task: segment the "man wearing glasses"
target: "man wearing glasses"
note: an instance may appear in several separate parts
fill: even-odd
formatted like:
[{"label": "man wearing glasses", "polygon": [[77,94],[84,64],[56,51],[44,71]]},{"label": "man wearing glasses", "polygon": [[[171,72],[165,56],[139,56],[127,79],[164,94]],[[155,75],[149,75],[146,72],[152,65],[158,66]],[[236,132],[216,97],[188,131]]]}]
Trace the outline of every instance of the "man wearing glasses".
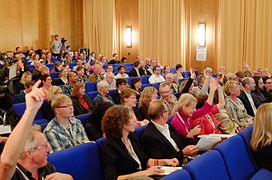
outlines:
[{"label": "man wearing glasses", "polygon": [[74,117],[72,100],[67,96],[65,95],[62,95],[58,96],[52,101],[51,106],[55,114],[55,118],[54,118],[50,121],[46,127],[43,132],[52,148],[52,152],[60,151],[89,141],[86,135],[85,129],[84,128],[80,121]]},{"label": "man wearing glasses", "polygon": [[169,112],[169,116],[172,116],[176,114],[176,110],[177,98],[172,94],[172,90],[170,86],[170,84],[166,83],[161,83],[159,87],[159,93],[161,97],[161,99],[163,99],[165,104],[167,107]]}]

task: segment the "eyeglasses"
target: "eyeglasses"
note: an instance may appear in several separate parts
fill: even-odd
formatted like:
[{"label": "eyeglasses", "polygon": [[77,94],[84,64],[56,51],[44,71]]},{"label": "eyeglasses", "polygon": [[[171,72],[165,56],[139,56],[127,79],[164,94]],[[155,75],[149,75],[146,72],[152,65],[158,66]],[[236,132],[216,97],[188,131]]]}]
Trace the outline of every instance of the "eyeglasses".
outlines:
[{"label": "eyeglasses", "polygon": [[73,106],[72,104],[68,104],[70,105],[60,106],[55,107],[57,108],[65,108]]},{"label": "eyeglasses", "polygon": [[264,84],[272,84],[272,82],[267,82]]}]

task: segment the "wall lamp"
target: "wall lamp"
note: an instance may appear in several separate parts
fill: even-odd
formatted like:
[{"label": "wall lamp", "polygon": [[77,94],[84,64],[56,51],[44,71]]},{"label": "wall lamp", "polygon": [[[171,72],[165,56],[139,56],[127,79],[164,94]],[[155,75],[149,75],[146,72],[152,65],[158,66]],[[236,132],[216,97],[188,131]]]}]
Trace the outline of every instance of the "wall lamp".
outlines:
[{"label": "wall lamp", "polygon": [[197,35],[198,46],[205,47],[206,43],[206,24],[202,23],[201,22],[198,26]]},{"label": "wall lamp", "polygon": [[132,47],[132,26],[127,26],[125,32],[125,42],[127,47]]}]

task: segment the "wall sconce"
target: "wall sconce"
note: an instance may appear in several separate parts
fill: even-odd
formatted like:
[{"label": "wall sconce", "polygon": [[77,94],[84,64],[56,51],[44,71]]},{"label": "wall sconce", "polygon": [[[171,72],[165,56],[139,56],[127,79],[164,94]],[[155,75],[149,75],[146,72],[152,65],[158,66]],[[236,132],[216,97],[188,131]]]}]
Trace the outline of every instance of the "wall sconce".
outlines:
[{"label": "wall sconce", "polygon": [[126,27],[125,36],[125,42],[127,47],[132,47],[132,26],[128,26]]},{"label": "wall sconce", "polygon": [[199,24],[198,27],[197,34],[198,46],[205,47],[206,43],[206,24]]}]

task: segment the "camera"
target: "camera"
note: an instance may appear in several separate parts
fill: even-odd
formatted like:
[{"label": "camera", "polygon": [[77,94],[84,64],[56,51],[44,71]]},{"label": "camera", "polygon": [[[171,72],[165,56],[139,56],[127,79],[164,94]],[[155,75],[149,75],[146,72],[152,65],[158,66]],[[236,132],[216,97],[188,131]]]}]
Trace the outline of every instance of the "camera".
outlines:
[{"label": "camera", "polygon": [[65,40],[63,37],[61,40],[62,45],[63,44],[68,40]]}]

